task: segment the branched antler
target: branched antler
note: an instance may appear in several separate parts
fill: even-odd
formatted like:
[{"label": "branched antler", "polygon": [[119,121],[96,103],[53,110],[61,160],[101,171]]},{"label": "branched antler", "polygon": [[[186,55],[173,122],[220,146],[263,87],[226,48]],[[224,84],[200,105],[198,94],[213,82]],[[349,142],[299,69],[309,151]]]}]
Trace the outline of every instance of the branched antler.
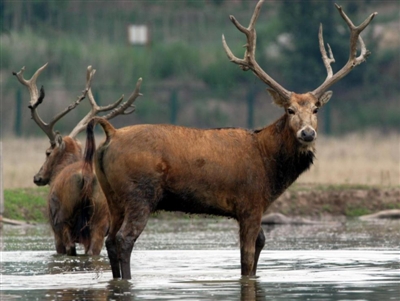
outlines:
[{"label": "branched antler", "polygon": [[30,80],[26,80],[23,76],[25,69],[23,66],[19,72],[13,72],[13,73],[21,83],[27,87],[30,95],[30,102],[29,107],[31,111],[31,117],[48,137],[53,148],[56,144],[56,131],[54,131],[54,127],[57,122],[58,121],[69,112],[75,108],[85,98],[87,94],[90,89],[91,82],[94,72],[89,74],[88,75],[85,88],[80,96],[78,96],[76,101],[67,107],[66,109],[55,116],[52,119],[49,123],[45,123],[40,117],[36,109],[43,101],[45,94],[44,88],[42,85],[39,95],[36,83],[38,77],[45,68],[47,67],[48,63],[39,68],[33,75]]},{"label": "branched antler", "polygon": [[[128,99],[127,101],[121,104],[124,97],[123,94],[115,103],[105,106],[99,106],[95,100],[91,89],[89,89],[87,94],[91,107],[90,111],[74,128],[69,135],[71,137],[75,137],[79,133],[83,131],[86,127],[91,118],[99,114],[99,113],[108,111],[113,110],[103,117],[107,119],[111,119],[119,115],[126,115],[130,114],[135,111],[135,107],[133,103],[138,97],[142,95],[139,91],[142,82],[142,78],[139,78],[137,82],[136,87],[134,91]],[[89,76],[90,72],[95,71],[91,66],[88,66],[87,73],[87,77]],[[133,108],[129,111],[127,111],[128,108]]]},{"label": "branched antler", "polygon": [[[360,64],[365,61],[370,54],[365,45],[360,35],[360,34],[369,24],[372,20],[377,14],[376,12],[370,15],[363,23],[358,26],[355,26],[343,10],[341,6],[335,4],[335,5],[343,19],[344,19],[350,30],[350,49],[349,58],[346,64],[337,72],[333,75],[331,64],[335,62],[330,46],[327,44],[329,52],[329,57],[327,54],[325,49],[322,31],[322,24],[320,25],[319,34],[319,43],[323,61],[327,71],[327,77],[323,83],[319,87],[315,89],[312,93],[318,98],[331,86],[345,76],[356,66]],[[361,51],[359,56],[357,56],[357,40],[360,44]]]},{"label": "branched antler", "polygon": [[234,63],[239,65],[244,71],[251,70],[255,73],[255,75],[274,90],[280,94],[283,99],[287,100],[290,98],[291,92],[284,88],[271,77],[260,67],[256,61],[255,57],[256,43],[256,35],[255,24],[258,18],[264,0],[260,0],[256,6],[248,27],[246,28],[239,23],[231,14],[230,19],[234,25],[238,28],[238,30],[245,34],[247,39],[247,42],[245,46],[246,50],[243,59],[240,59],[235,56],[230,49],[227,44],[224,35],[222,35],[222,40],[223,46],[230,60]]},{"label": "branched antler", "polygon": [[[87,124],[91,118],[102,112],[111,111],[103,118],[111,119],[119,115],[125,115],[130,114],[136,110],[133,103],[138,97],[142,95],[139,91],[142,81],[141,77],[137,82],[136,88],[127,101],[121,104],[124,96],[122,95],[115,103],[104,106],[98,106],[93,96],[91,89],[91,85],[92,79],[96,71],[92,66],[87,66],[86,85],[81,95],[77,97],[76,101],[71,104],[64,110],[52,118],[52,119],[49,123],[45,123],[40,117],[36,109],[42,103],[45,96],[45,92],[43,87],[38,91],[36,83],[38,77],[48,64],[47,63],[37,70],[29,80],[27,80],[22,76],[25,70],[24,66],[18,73],[14,72],[13,73],[19,81],[28,88],[30,95],[30,102],[29,106],[32,118],[49,138],[52,148],[57,144],[56,139],[57,133],[54,129],[55,124],[64,116],[69,112],[74,109],[87,97],[91,106],[91,110],[74,128],[69,135],[70,137],[74,137],[86,128]],[[131,107],[131,111],[127,109]]]},{"label": "branched antler", "polygon": [[[318,99],[329,87],[349,73],[354,67],[364,62],[370,53],[366,48],[360,34],[370,23],[377,13],[371,14],[360,26],[355,26],[339,5],[334,4],[350,29],[350,51],[349,60],[343,68],[333,75],[331,65],[335,60],[331,49],[328,43],[328,54],[325,48],[322,33],[322,25],[320,25],[319,34],[319,43],[323,61],[327,71],[327,77],[323,84],[312,92]],[[258,64],[255,59],[256,41],[256,35],[255,24],[258,18],[264,0],[260,0],[256,6],[248,27],[244,27],[231,15],[230,19],[237,29],[245,34],[247,39],[245,54],[243,59],[240,59],[235,56],[227,45],[224,35],[222,35],[222,40],[223,46],[227,55],[232,62],[239,65],[244,71],[251,70],[255,73],[255,75],[279,94],[283,100],[288,100],[292,92],[285,89],[266,73]],[[359,41],[361,48],[361,53],[357,57],[357,41]]]}]

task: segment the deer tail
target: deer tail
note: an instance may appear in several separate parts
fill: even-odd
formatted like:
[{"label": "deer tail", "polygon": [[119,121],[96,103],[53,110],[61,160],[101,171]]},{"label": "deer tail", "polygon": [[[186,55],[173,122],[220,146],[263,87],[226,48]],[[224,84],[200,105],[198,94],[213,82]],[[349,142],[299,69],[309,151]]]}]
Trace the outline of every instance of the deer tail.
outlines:
[{"label": "deer tail", "polygon": [[86,133],[87,134],[86,143],[84,154],[84,161],[82,171],[84,181],[83,190],[82,192],[83,196],[88,195],[92,195],[93,180],[95,176],[93,170],[93,159],[96,148],[94,133],[95,124],[99,123],[102,127],[106,136],[106,144],[110,138],[117,130],[105,119],[101,117],[95,117],[90,120],[87,126]]}]

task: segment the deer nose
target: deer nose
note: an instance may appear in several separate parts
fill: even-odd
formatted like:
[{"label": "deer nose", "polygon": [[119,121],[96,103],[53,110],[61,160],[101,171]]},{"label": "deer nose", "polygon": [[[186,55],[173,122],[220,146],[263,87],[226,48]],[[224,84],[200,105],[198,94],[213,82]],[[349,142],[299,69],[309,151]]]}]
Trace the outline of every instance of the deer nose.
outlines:
[{"label": "deer nose", "polygon": [[45,183],[43,183],[43,178],[41,176],[35,175],[33,181],[36,185],[41,186],[45,185]]},{"label": "deer nose", "polygon": [[314,140],[316,136],[316,131],[313,129],[309,127],[307,127],[301,131],[301,139],[306,142],[310,142]]}]

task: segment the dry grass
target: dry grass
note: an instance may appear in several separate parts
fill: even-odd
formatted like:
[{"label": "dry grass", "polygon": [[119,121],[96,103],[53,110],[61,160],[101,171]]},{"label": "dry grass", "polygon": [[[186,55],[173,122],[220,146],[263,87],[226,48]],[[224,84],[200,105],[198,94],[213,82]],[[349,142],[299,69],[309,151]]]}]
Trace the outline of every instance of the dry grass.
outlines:
[{"label": "dry grass", "polygon": [[[298,182],[303,183],[338,184],[357,184],[387,186],[400,185],[400,135],[395,133],[387,134],[370,133],[366,134],[351,134],[338,138],[326,138],[321,135],[317,143],[317,159],[313,167],[300,177]],[[4,188],[34,187],[33,181],[33,175],[37,172],[44,161],[45,151],[49,144],[48,139],[28,138],[4,138],[3,143],[3,164]]]}]

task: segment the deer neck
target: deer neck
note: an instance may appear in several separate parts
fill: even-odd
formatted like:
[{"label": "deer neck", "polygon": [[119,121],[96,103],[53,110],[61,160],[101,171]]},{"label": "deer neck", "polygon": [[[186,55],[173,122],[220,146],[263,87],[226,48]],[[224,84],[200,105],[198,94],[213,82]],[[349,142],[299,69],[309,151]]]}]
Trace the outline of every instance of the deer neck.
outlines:
[{"label": "deer neck", "polygon": [[75,141],[71,139],[72,140],[69,140],[65,139],[65,149],[60,155],[59,159],[55,162],[54,163],[53,171],[51,177],[50,184],[54,182],[54,180],[59,174],[63,169],[70,165],[80,161],[82,160],[82,153],[80,145]]},{"label": "deer neck", "polygon": [[285,114],[274,123],[262,129],[255,132],[259,146],[261,155],[264,162],[265,171],[269,180],[269,198],[272,202],[278,197],[305,171],[312,165],[315,151],[313,147],[305,149],[298,141],[288,125],[287,115]]}]

